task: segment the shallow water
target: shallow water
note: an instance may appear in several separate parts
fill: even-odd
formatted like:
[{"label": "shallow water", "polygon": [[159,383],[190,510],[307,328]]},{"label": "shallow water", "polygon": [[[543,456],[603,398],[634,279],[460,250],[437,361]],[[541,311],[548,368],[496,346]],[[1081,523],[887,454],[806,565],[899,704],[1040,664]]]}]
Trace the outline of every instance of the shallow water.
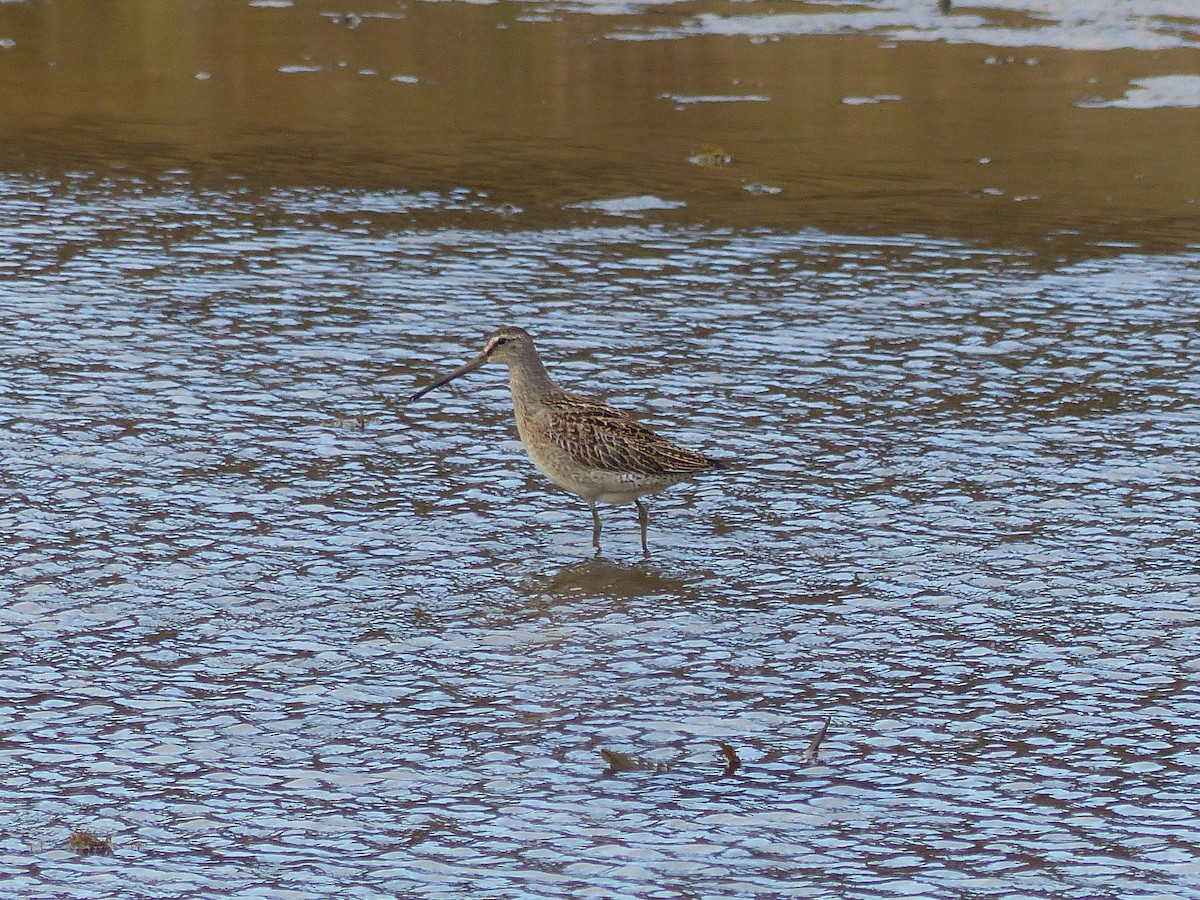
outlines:
[{"label": "shallow water", "polygon": [[[1028,255],[939,240],[677,228],[647,223],[521,231],[391,229],[373,210],[396,199],[363,192],[250,196],[194,188],[183,179],[62,183],[8,177],[1,241],[17,250],[0,285],[3,363],[4,605],[0,615],[0,863],[9,896],[515,896],[1197,896],[1198,656],[1195,307],[1200,254],[1127,255],[1047,268]],[[587,507],[541,482],[515,443],[502,372],[487,369],[407,406],[405,393],[473,353],[485,328],[505,320],[528,324],[559,379],[636,409],[672,438],[739,461],[735,471],[671,490],[652,505],[650,560],[641,559],[633,510],[606,510],[605,555],[592,560]],[[79,826],[114,837],[115,856],[79,858],[62,843]],[[601,747],[670,766],[606,776]],[[816,765],[802,756],[825,714],[834,722]],[[721,778],[720,741],[739,751],[743,770]]]},{"label": "shallow water", "polygon": [[[1200,234],[1198,21],[1190,4],[1000,0],[984,6],[893,4],[378,3],[352,19],[306,3],[30,2],[0,3],[0,893],[7,897],[1045,897],[1200,897],[1200,610],[1197,606]],[[604,554],[593,559],[587,506],[546,485],[517,443],[503,372],[490,367],[407,405],[411,390],[476,354],[485,331],[505,321],[528,326],[559,381],[635,411],[664,434],[736,465],[654,498],[645,560],[633,509],[604,509]],[[113,855],[81,857],[65,845],[75,828],[113,838]],[[609,773],[601,749],[631,756],[645,767]],[[827,715],[832,726],[815,763],[804,753]],[[725,775],[724,742],[744,764]]]}]

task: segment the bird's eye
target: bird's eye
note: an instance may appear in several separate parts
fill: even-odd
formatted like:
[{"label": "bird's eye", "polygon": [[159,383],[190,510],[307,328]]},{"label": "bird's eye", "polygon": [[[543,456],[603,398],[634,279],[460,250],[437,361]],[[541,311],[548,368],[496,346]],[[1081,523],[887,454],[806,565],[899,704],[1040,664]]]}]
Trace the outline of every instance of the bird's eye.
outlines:
[{"label": "bird's eye", "polygon": [[509,338],[501,337],[503,338],[498,338],[496,342],[496,346],[500,346],[509,343]]}]

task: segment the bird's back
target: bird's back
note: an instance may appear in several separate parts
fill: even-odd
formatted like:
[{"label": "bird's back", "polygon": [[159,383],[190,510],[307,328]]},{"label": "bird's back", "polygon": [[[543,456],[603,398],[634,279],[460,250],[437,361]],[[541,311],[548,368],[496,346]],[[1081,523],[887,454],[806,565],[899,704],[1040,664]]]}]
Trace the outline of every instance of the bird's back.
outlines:
[{"label": "bird's back", "polygon": [[679,476],[685,477],[715,467],[714,462],[697,452],[681,447],[662,437],[621,410],[598,401],[560,390],[542,397],[538,417],[542,422],[546,440],[568,455],[579,465],[598,470],[635,475],[670,477]]}]

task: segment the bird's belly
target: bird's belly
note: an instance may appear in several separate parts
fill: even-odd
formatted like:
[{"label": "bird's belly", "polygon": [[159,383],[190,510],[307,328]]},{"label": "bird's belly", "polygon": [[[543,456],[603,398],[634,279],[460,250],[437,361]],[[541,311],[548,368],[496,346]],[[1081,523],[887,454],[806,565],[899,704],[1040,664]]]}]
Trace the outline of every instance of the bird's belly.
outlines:
[{"label": "bird's belly", "polygon": [[527,444],[526,449],[531,460],[541,473],[556,485],[587,500],[615,504],[631,503],[640,496],[659,492],[682,479],[669,476],[646,475],[638,473],[603,470],[581,465],[556,448]]}]

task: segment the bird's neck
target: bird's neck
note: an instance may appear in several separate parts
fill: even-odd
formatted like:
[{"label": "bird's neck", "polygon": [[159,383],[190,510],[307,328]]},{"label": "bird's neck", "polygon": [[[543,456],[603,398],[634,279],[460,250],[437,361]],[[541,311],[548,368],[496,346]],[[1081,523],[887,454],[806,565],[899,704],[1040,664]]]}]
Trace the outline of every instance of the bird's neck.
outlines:
[{"label": "bird's neck", "polygon": [[510,384],[515,404],[522,404],[534,402],[542,396],[558,389],[538,357],[534,356],[509,364]]}]

